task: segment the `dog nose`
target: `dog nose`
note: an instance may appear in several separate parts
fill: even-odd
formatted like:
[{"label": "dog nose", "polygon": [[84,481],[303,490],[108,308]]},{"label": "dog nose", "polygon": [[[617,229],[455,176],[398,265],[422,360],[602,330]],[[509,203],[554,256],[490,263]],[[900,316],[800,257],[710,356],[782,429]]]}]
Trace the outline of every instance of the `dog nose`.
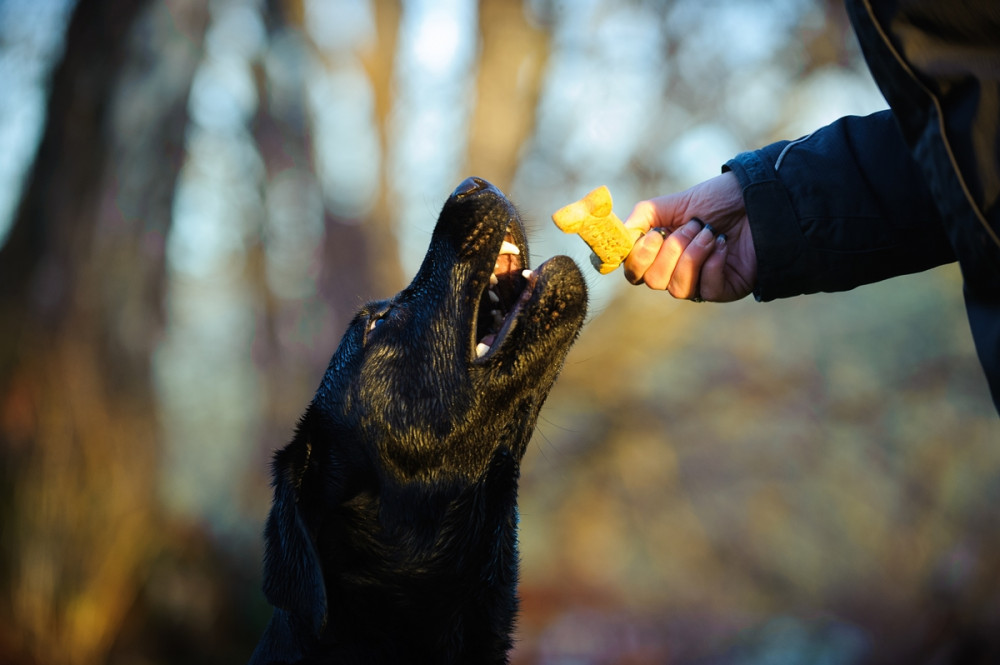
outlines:
[{"label": "dog nose", "polygon": [[478,177],[469,177],[462,181],[454,191],[452,196],[456,198],[462,198],[492,187],[490,183]]}]

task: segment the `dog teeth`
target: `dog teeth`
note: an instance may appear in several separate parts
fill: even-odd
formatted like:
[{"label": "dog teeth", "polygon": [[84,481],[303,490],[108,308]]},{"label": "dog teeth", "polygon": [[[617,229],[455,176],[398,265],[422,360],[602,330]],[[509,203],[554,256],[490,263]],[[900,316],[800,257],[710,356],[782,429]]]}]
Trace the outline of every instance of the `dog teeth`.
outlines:
[{"label": "dog teeth", "polygon": [[499,282],[497,275],[493,272],[490,276],[489,281],[490,286],[497,286]]},{"label": "dog teeth", "polygon": [[496,310],[491,310],[491,314],[493,318],[494,324],[498,328],[502,326],[504,319],[503,314],[500,310],[494,309]]},{"label": "dog teeth", "polygon": [[483,357],[490,349],[491,347],[487,344],[481,342],[476,345],[476,357],[479,358]]},{"label": "dog teeth", "polygon": [[491,302],[495,303],[499,303],[500,299],[498,295],[492,290],[488,290],[487,292],[489,298]]},{"label": "dog teeth", "polygon": [[505,240],[502,244],[499,254],[501,255],[508,254],[519,255],[520,251],[518,247],[512,243]]},{"label": "dog teeth", "polygon": [[522,271],[522,276],[526,279],[530,279],[533,273],[533,271],[528,269],[526,269]]}]

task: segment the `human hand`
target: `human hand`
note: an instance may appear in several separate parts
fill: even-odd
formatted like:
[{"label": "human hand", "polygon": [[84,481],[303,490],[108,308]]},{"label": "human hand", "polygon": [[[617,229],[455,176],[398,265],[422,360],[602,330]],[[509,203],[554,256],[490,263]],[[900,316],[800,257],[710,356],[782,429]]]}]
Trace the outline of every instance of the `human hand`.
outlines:
[{"label": "human hand", "polygon": [[625,227],[640,229],[644,234],[636,243],[624,263],[625,277],[633,284],[646,284],[649,288],[669,291],[675,298],[721,302],[735,301],[749,294],[756,284],[757,264],[752,237],[739,183],[735,175],[729,172],[708,180],[679,193],[658,197],[638,203],[625,221]]}]

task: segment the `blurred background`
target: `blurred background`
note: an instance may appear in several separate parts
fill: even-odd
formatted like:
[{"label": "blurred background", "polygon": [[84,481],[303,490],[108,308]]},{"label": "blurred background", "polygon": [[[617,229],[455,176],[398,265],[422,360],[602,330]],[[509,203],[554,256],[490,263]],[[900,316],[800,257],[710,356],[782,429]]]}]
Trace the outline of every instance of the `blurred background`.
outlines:
[{"label": "blurred background", "polygon": [[[601,184],[609,185],[622,218],[637,200],[681,189],[715,174],[732,155],[776,140],[796,138],[844,114],[866,114],[885,107],[861,60],[841,4],[822,0],[399,0],[0,0],[0,663],[88,665],[245,662],[271,612],[260,591],[261,530],[270,500],[268,465],[310,399],[348,319],[363,301],[397,292],[417,268],[441,204],[466,174],[487,177],[515,200],[529,224],[535,260],[563,252],[588,266],[588,249],[550,224],[550,212]],[[952,266],[851,291],[767,304],[694,305],[591,271],[592,313],[539,422],[524,463],[521,494],[522,608],[514,664],[741,664],[1000,663],[1000,427],[966,329],[959,272]]]}]

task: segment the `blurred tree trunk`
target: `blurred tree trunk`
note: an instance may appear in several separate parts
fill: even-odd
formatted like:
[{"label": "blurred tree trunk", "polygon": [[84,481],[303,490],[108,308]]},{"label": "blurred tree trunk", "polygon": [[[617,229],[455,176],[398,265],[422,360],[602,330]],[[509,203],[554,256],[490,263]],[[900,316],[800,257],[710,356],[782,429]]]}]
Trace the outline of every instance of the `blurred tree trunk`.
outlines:
[{"label": "blurred tree trunk", "polygon": [[480,52],[476,79],[477,89],[476,105],[471,123],[467,164],[469,174],[487,178],[503,189],[509,189],[519,162],[521,148],[533,131],[536,111],[548,53],[548,35],[528,21],[523,3],[506,0],[479,0]]},{"label": "blurred tree trunk", "polygon": [[[393,215],[386,194],[391,191],[382,181],[374,208],[365,220],[341,219],[327,212],[325,216],[325,239],[321,279],[323,294],[338,316],[337,335],[347,324],[360,303],[359,298],[387,297],[401,288],[403,283],[396,239],[392,227]],[[375,26],[374,45],[356,55],[369,78],[374,96],[374,124],[382,138],[382,174],[386,174],[385,141],[392,103],[392,78],[400,16],[398,0],[374,0],[371,5]],[[302,0],[285,0],[281,3],[287,23],[307,33],[304,23],[305,12],[299,8]],[[301,142],[303,153],[311,159],[310,167],[315,164],[314,146],[311,141],[310,128],[304,128],[304,134],[291,138]]]},{"label": "blurred tree trunk", "polygon": [[150,357],[162,326],[161,300],[165,243],[174,180],[182,157],[187,93],[203,35],[206,12],[204,0],[168,0],[156,3],[80,0],[68,25],[63,58],[53,75],[44,135],[9,240],[0,252],[0,516],[0,662],[100,663],[136,593],[142,572],[153,551],[160,521],[154,509],[158,433],[150,376]]},{"label": "blurred tree trunk", "polygon": [[375,43],[362,54],[362,63],[369,77],[374,93],[374,121],[381,140],[381,179],[378,199],[366,225],[369,237],[369,251],[367,257],[373,271],[372,278],[376,296],[385,297],[402,288],[406,280],[399,259],[397,237],[392,226],[396,218],[388,197],[392,189],[386,181],[391,170],[388,163],[387,139],[389,135],[390,115],[394,104],[393,95],[393,75],[396,56],[401,10],[399,0],[372,0],[375,25]]},{"label": "blurred tree trunk", "polygon": [[[314,255],[317,292],[299,299],[283,298],[272,292],[263,269],[265,246],[256,246],[251,278],[262,312],[253,355],[268,387],[268,411],[261,442],[262,452],[269,454],[287,439],[290,426],[300,417],[342,333],[359,305],[366,299],[386,297],[403,287],[403,282],[388,187],[382,181],[372,212],[363,220],[339,218],[323,207],[323,236]],[[309,41],[304,0],[268,0],[262,7],[271,50],[279,39],[287,46],[281,49],[298,75],[285,77],[278,86],[268,84],[266,72],[259,72],[258,80],[261,103],[253,123],[254,136],[266,169],[268,190],[275,180],[293,174],[297,181],[319,192],[311,118],[307,108],[307,75],[317,75],[306,59],[313,58],[319,66],[334,68],[355,59],[368,77],[374,97],[373,122],[380,134],[383,178],[386,171],[385,140],[392,103],[392,79],[400,12],[397,0],[376,0],[371,3],[374,25],[374,42],[358,52],[325,53]],[[322,312],[319,333],[307,344],[287,344],[280,331],[299,326],[314,312]],[[297,48],[286,48],[291,41]]]}]

